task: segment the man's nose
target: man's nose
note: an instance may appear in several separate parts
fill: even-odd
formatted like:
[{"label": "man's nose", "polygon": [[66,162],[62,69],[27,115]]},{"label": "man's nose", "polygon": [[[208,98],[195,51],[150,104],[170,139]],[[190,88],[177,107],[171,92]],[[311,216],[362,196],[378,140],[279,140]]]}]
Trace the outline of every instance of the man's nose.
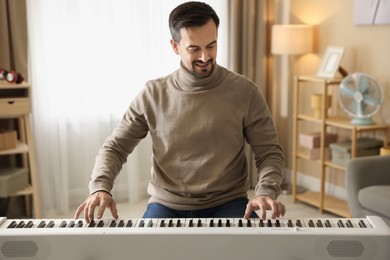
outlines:
[{"label": "man's nose", "polygon": [[210,56],[206,50],[203,50],[201,53],[200,58],[199,56],[199,60],[203,61],[201,62],[206,62],[208,61]]}]

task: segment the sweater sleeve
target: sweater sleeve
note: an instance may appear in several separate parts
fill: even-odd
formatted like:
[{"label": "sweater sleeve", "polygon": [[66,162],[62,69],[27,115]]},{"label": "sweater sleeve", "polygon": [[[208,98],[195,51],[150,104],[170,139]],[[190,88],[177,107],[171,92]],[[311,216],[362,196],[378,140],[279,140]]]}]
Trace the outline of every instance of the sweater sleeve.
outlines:
[{"label": "sweater sleeve", "polygon": [[123,165],[127,160],[128,155],[133,151],[136,146],[148,133],[148,128],[143,111],[144,111],[145,105],[143,92],[141,92],[132,103],[110,136],[106,138],[103,144],[100,148],[95,160],[95,164],[93,169],[89,186],[90,195],[91,194],[99,190],[110,192],[113,186],[115,179],[121,170]]},{"label": "sweater sleeve", "polygon": [[278,141],[277,132],[266,102],[259,90],[256,87],[255,93],[248,99],[250,100],[248,108],[246,123],[244,129],[245,136],[255,155],[256,166],[258,171],[258,182],[255,188],[255,196],[266,195],[275,199],[279,196],[281,189],[281,184],[283,179],[284,157],[282,148]]}]

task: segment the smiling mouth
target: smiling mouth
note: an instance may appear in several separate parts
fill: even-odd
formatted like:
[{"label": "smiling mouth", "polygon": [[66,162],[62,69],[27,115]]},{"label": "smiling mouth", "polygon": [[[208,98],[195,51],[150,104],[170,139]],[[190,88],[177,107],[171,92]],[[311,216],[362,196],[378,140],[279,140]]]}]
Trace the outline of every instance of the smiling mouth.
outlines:
[{"label": "smiling mouth", "polygon": [[210,63],[211,62],[202,63],[204,62],[198,63],[200,62],[195,62],[195,65],[202,68],[206,68]]}]

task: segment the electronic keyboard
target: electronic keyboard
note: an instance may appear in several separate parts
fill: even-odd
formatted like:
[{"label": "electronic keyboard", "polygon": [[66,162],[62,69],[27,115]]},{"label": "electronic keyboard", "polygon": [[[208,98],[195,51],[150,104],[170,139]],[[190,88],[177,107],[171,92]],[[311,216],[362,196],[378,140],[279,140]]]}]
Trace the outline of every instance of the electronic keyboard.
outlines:
[{"label": "electronic keyboard", "polygon": [[381,218],[374,216],[363,218],[314,218],[292,219],[285,218],[261,220],[257,218],[246,219],[240,218],[220,218],[154,219],[142,218],[97,220],[88,223],[80,219],[14,219],[0,218],[0,259],[11,260],[20,259],[43,260],[49,259],[58,260],[79,260],[154,259],[265,259],[289,259],[309,260],[318,259],[371,259],[390,260],[390,229]]}]

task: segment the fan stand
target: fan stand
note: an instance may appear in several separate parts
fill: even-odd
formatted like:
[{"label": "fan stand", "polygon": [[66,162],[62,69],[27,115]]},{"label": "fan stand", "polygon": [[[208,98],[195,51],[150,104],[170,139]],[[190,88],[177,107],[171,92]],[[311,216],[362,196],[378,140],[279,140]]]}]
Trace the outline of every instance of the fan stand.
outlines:
[{"label": "fan stand", "polygon": [[373,118],[354,118],[351,120],[351,124],[354,125],[371,125],[375,124],[373,120],[371,119]]}]

